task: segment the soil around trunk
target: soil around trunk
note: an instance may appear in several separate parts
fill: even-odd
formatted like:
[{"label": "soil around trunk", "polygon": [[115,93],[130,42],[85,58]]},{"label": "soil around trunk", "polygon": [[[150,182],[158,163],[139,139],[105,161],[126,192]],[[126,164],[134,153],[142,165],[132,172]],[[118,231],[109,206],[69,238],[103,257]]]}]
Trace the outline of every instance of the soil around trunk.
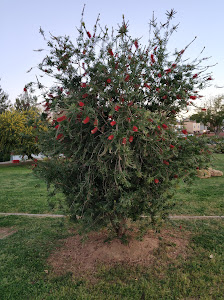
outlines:
[{"label": "soil around trunk", "polygon": [[189,241],[190,233],[183,232],[181,229],[161,230],[159,234],[154,233],[152,230],[147,233],[142,240],[137,240],[135,237],[135,233],[132,233],[132,238],[127,245],[121,243],[120,239],[115,239],[110,242],[105,242],[108,233],[105,231],[98,232],[93,232],[88,235],[88,240],[82,243],[82,237],[77,234],[61,241],[62,245],[51,254],[48,260],[48,262],[52,268],[53,274],[60,275],[70,272],[76,277],[81,277],[87,275],[95,274],[100,266],[111,267],[117,264],[123,264],[133,266],[139,265],[142,266],[150,266],[161,254],[166,257],[165,260],[174,259],[179,255],[186,257],[188,252],[187,248]]}]

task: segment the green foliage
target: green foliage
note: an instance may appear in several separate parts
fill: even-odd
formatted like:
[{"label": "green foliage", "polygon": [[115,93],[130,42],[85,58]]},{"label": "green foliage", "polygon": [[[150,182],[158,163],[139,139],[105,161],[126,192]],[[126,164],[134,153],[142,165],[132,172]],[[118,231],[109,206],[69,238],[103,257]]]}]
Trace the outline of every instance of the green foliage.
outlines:
[{"label": "green foliage", "polygon": [[197,113],[192,115],[190,118],[192,120],[203,123],[203,124],[208,126],[210,130],[218,134],[224,126],[224,112],[223,95],[220,95],[210,100],[205,106],[207,108],[201,108]]},{"label": "green foliage", "polygon": [[[205,75],[195,73],[202,60],[195,60],[187,65],[182,58],[189,45],[180,51],[176,50],[171,58],[167,52],[167,44],[170,36],[177,28],[169,24],[175,12],[171,11],[167,16],[167,23],[158,26],[153,19],[151,25],[154,34],[147,47],[140,45],[140,40],[129,36],[128,26],[124,19],[116,34],[100,27],[98,18],[92,34],[87,29],[82,19],[76,46],[66,37],[52,37],[48,42],[50,52],[38,67],[46,74],[56,78],[58,83],[43,94],[46,100],[43,118],[54,119],[49,125],[48,131],[40,137],[41,151],[50,158],[38,164],[37,173],[64,193],[72,215],[89,230],[100,228],[111,223],[118,236],[123,236],[126,230],[126,219],[138,220],[142,214],[148,215],[153,224],[166,216],[166,211],[169,206],[169,200],[174,193],[178,178],[186,181],[195,171],[195,167],[207,165],[209,153],[204,145],[203,138],[195,139],[179,138],[174,130],[175,114],[185,107],[190,99],[198,98],[195,92],[206,85]],[[38,87],[42,86],[38,81]]]},{"label": "green foliage", "polygon": [[1,131],[0,140],[0,150],[4,155],[13,152],[30,156],[32,154],[39,153],[39,150],[37,142],[37,137],[38,132],[47,129],[41,123],[38,119],[38,112],[32,109],[28,111],[22,111],[10,110],[6,111],[0,115],[0,133]]},{"label": "green foliage", "polygon": [[0,85],[0,114],[6,111],[10,106],[10,101],[8,99],[8,94],[6,94],[2,89]]}]

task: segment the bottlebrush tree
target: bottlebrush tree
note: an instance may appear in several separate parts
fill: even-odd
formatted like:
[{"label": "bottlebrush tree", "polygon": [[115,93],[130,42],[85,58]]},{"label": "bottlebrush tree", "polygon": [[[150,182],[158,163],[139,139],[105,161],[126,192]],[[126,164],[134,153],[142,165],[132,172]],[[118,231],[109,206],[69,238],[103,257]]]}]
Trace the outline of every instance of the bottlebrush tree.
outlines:
[{"label": "bottlebrush tree", "polygon": [[[118,237],[124,236],[128,228],[127,220],[140,221],[142,215],[149,216],[148,221],[154,223],[166,216],[169,202],[180,178],[186,180],[194,175],[196,167],[204,167],[208,160],[208,153],[202,139],[189,140],[178,136],[174,129],[175,115],[187,106],[188,102],[199,98],[198,91],[206,86],[210,76],[201,65],[202,59],[197,59],[191,63],[183,61],[183,56],[189,45],[169,56],[167,50],[167,44],[170,36],[178,27],[170,25],[175,12],[173,10],[167,14],[166,24],[158,25],[155,20],[151,21],[152,36],[147,46],[141,45],[140,39],[132,38],[124,18],[120,28],[110,33],[108,28],[103,29],[99,24],[98,18],[92,32],[86,26],[82,18],[77,43],[73,44],[69,37],[59,37],[51,36],[48,41],[49,53],[38,66],[43,73],[54,78],[57,83],[47,90],[38,82],[39,87],[43,89],[43,95],[45,99],[43,116],[47,118],[49,130],[39,138],[43,153],[49,158],[37,164],[35,171],[51,185],[64,193],[72,216],[88,230],[98,229],[110,224]],[[41,34],[46,38],[42,29]]]}]

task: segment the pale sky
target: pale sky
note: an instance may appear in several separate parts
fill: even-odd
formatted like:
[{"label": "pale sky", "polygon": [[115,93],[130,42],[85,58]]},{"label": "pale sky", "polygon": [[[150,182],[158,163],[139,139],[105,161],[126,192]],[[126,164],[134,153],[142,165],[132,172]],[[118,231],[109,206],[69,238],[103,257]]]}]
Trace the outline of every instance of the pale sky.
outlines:
[{"label": "pale sky", "polygon": [[4,91],[8,93],[12,103],[18,95],[22,93],[25,85],[31,81],[35,81],[35,75],[38,73],[36,68],[30,73],[26,73],[31,67],[35,67],[44,57],[44,52],[35,52],[32,50],[43,48],[47,49],[46,44],[39,32],[40,25],[46,33],[50,32],[54,35],[69,35],[75,43],[75,39],[77,35],[76,27],[79,26],[83,5],[86,4],[85,15],[85,23],[90,32],[94,25],[97,17],[100,12],[101,25],[110,27],[115,27],[122,22],[122,15],[124,14],[126,20],[129,20],[129,27],[131,35],[135,38],[142,37],[141,44],[146,44],[148,39],[148,24],[153,12],[159,21],[163,22],[165,19],[165,12],[173,8],[177,13],[173,22],[175,24],[180,23],[178,31],[174,35],[170,42],[170,49],[182,49],[196,36],[198,37],[185,55],[191,59],[196,58],[205,45],[204,56],[212,56],[208,63],[211,65],[219,63],[211,69],[214,79],[212,82],[213,86],[202,93],[207,97],[224,93],[224,88],[217,88],[214,86],[224,86],[224,41],[223,37],[224,21],[223,15],[224,9],[224,0],[218,0],[209,1],[203,0],[157,0],[153,1],[140,0],[136,1],[118,0],[109,1],[95,0],[9,0],[0,0],[0,35],[1,39],[0,50],[0,84]]}]

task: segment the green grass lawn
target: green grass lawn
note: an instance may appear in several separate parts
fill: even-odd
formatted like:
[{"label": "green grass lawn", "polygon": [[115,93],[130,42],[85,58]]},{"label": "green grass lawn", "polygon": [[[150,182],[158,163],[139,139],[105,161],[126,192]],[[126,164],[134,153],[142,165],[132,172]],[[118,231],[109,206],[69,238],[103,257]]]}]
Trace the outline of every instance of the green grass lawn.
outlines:
[{"label": "green grass lawn", "polygon": [[[213,177],[206,179],[202,179],[195,177],[191,185],[180,184],[180,186],[173,200],[176,204],[174,208],[171,212],[171,214],[196,215],[224,215],[224,176],[220,177]],[[215,154],[212,163],[212,167],[221,171],[224,173],[224,154]]]},{"label": "green grass lawn", "polygon": [[11,216],[7,217],[0,217],[0,227],[13,226],[18,232],[0,241],[0,291],[1,299],[63,299],[67,300],[80,299],[150,299],[223,299],[224,291],[224,270],[223,266],[224,254],[224,220],[214,221],[175,221],[167,226],[177,228],[181,223],[183,232],[187,230],[193,233],[188,247],[190,255],[186,258],[180,256],[175,259],[169,259],[162,253],[158,252],[154,263],[148,267],[128,266],[118,264],[110,269],[100,268],[94,276],[98,279],[94,284],[83,278],[76,278],[70,273],[60,276],[55,276],[46,261],[47,257],[59,244],[59,239],[68,237],[68,229],[71,225],[65,219],[41,219]]},{"label": "green grass lawn", "polygon": [[[224,299],[224,220],[213,220],[167,221],[166,227],[178,229],[181,224],[182,235],[192,232],[187,250],[188,255],[170,259],[163,250],[155,253],[156,258],[152,265],[145,267],[118,264],[108,269],[102,267],[98,269],[95,275],[97,280],[93,284],[84,278],[76,278],[75,274],[68,273],[61,276],[54,276],[52,267],[47,264],[47,259],[54,249],[61,245],[61,239],[68,237],[71,233],[70,228],[74,226],[67,219],[33,218],[13,216],[0,216],[0,227],[11,227],[18,232],[0,241],[0,300],[11,299],[63,299],[67,300],[109,299],[192,299]],[[0,169],[0,212],[57,213],[64,211],[57,205],[53,211],[48,204],[46,185],[39,179],[33,176],[28,166],[13,166]],[[178,202],[171,214],[208,215],[223,215],[224,177],[217,178],[203,179],[195,178],[193,184],[187,187],[182,184],[175,197]],[[214,168],[224,171],[224,155],[215,155]],[[51,201],[55,204],[61,199],[61,195]]]},{"label": "green grass lawn", "polygon": [[16,166],[4,167],[0,166],[0,212],[7,212],[38,213],[64,213],[63,204],[63,194],[58,194],[52,198],[48,198],[48,194],[47,190],[46,185],[43,181],[33,175],[30,165],[17,165]]}]

